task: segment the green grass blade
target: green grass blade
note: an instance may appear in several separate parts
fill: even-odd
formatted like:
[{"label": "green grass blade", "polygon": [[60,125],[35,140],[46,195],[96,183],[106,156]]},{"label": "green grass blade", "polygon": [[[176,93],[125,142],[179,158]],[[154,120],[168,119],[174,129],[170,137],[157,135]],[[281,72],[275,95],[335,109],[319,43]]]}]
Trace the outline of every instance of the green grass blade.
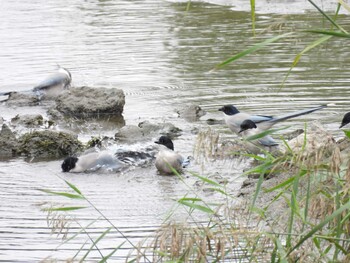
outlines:
[{"label": "green grass blade", "polygon": [[192,209],[197,210],[210,214],[214,214],[214,211],[208,207],[207,207],[193,203],[191,201],[191,203],[184,200],[180,200],[182,199],[178,200],[179,203],[188,207]]},{"label": "green grass blade", "polygon": [[255,45],[239,53],[232,57],[217,65],[216,65],[214,69],[218,69],[238,59],[243,57],[272,43],[278,41],[278,40],[292,35],[295,32],[289,32],[266,40]]},{"label": "green grass blade", "polygon": [[[251,211],[252,211],[255,206],[256,201],[259,194],[260,193],[262,184],[264,180],[264,175],[262,172],[257,183],[256,190],[255,190],[251,206]],[[248,221],[250,218],[251,212],[249,214]],[[248,224],[250,223],[248,222],[247,222]]]},{"label": "green grass blade", "polygon": [[43,210],[45,211],[71,211],[83,209],[88,207],[84,206],[76,206],[74,207],[63,207],[49,208]]},{"label": "green grass blade", "polygon": [[251,10],[251,14],[252,26],[253,36],[255,36],[255,20],[256,22],[255,17],[255,0],[250,0]]},{"label": "green grass blade", "polygon": [[65,180],[64,180],[67,185],[77,193],[82,196],[83,196],[79,189],[77,187]]},{"label": "green grass blade", "polygon": [[305,46],[304,50],[297,54],[292,63],[292,65],[289,70],[284,79],[282,83],[282,88],[291,73],[293,69],[299,62],[302,56],[307,52],[316,47],[320,45],[331,38],[333,36],[328,35],[316,40],[306,47]]},{"label": "green grass blade", "polygon": [[103,263],[107,262],[108,259],[125,244],[125,241],[123,242],[118,246],[114,249],[113,249],[111,253],[110,253],[106,256],[100,261],[99,262],[99,263]]},{"label": "green grass blade", "polygon": [[[289,185],[293,183],[296,177],[297,176],[292,176],[294,177],[291,177],[279,184],[271,188],[265,190],[266,193],[271,192],[277,190],[281,188],[284,188],[288,186],[289,188]],[[305,175],[306,173],[307,175],[307,170],[303,170],[301,171],[299,176],[301,177]]]},{"label": "green grass blade", "polygon": [[340,30],[345,33],[346,33],[348,32],[339,25],[330,17],[319,8],[312,0],[307,0],[325,17],[332,25],[333,25]]},{"label": "green grass blade", "polygon": [[184,201],[199,202],[204,201],[202,199],[198,198],[190,198],[184,197],[178,200],[180,202]]},{"label": "green grass blade", "polygon": [[40,191],[51,194],[55,195],[62,196],[73,199],[82,199],[84,198],[80,195],[73,194],[65,192],[57,192],[46,189],[37,189]]},{"label": "green grass blade", "polygon": [[305,30],[307,31],[302,31],[305,32],[319,34],[327,35],[336,37],[349,38],[350,38],[350,34],[345,33],[341,32],[330,31],[324,30]]},{"label": "green grass blade", "polygon": [[258,174],[264,173],[270,169],[273,165],[272,164],[268,162],[269,163],[264,163],[255,167],[254,166],[251,170],[250,168],[249,170],[244,172],[243,175],[248,175],[254,173],[260,173]]},{"label": "green grass blade", "polygon": [[79,224],[80,228],[80,230],[73,235],[66,239],[61,242],[56,248],[57,249],[61,247],[63,245],[69,242],[75,238],[80,234],[84,232],[86,232],[87,229],[96,222],[99,220],[97,219],[95,220],[94,220],[84,227]]},{"label": "green grass blade", "polygon": [[350,209],[350,201],[347,202],[347,203],[338,209],[330,215],[325,218],[324,220],[309,231],[305,236],[301,238],[297,244],[291,249],[289,251],[286,256],[287,256],[300,247],[305,241],[313,236],[316,232],[320,230],[327,224],[331,221],[333,220],[340,215],[346,210]]},{"label": "green grass blade", "polygon": [[84,262],[84,261],[86,258],[90,253],[95,246],[96,248],[96,249],[100,251],[97,246],[97,243],[101,240],[110,232],[112,228],[111,227],[106,230],[94,241],[93,242],[88,250],[85,254],[80,260],[80,262]]},{"label": "green grass blade", "polygon": [[214,186],[221,188],[224,187],[218,183],[214,181],[209,179],[206,177],[201,176],[194,173],[192,173],[192,175],[198,178],[202,181]]},{"label": "green grass blade", "polygon": [[251,141],[262,138],[268,135],[276,132],[282,130],[289,128],[287,127],[281,127],[283,128],[274,129],[270,129],[260,133],[250,136],[246,138],[247,141]]},{"label": "green grass blade", "polygon": [[344,133],[347,138],[350,138],[350,130],[343,130]]}]

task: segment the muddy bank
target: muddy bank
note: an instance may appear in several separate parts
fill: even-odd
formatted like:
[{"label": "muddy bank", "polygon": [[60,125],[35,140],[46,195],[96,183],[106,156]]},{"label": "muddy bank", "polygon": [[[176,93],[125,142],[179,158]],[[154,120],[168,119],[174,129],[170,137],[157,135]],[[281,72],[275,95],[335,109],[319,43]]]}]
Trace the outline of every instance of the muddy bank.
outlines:
[{"label": "muddy bank", "polygon": [[[251,206],[257,192],[258,194],[254,206],[259,210],[265,212],[263,217],[257,216],[256,220],[263,231],[286,233],[288,227],[286,223],[291,215],[291,187],[294,179],[298,180],[299,194],[306,196],[309,181],[311,180],[310,192],[311,204],[317,198],[321,187],[330,188],[335,187],[332,179],[334,174],[339,173],[341,167],[347,167],[348,163],[348,157],[350,153],[350,138],[343,138],[337,141],[319,122],[313,122],[308,128],[306,134],[303,133],[288,141],[289,148],[285,148],[282,155],[271,157],[270,159],[265,157],[265,161],[256,161],[247,177],[237,195],[238,199],[237,208],[244,213],[249,213],[247,208]],[[309,213],[312,220],[322,220],[330,211],[316,212],[314,206]],[[303,201],[297,205],[301,210],[306,206]],[[263,176],[262,184],[258,185]]]}]

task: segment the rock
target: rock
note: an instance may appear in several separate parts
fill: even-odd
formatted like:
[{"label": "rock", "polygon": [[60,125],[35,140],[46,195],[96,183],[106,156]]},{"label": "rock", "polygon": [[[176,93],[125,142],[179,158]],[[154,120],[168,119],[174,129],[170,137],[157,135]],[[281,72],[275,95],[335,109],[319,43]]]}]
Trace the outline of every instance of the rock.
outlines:
[{"label": "rock", "polygon": [[339,146],[340,151],[345,152],[350,152],[350,139],[346,137],[342,138],[337,141],[338,148]]},{"label": "rock", "polygon": [[118,130],[119,131],[115,134],[115,138],[118,140],[124,141],[135,142],[140,140],[143,138],[143,134],[141,130],[138,126],[132,125],[127,125]]},{"label": "rock", "polygon": [[10,157],[15,156],[18,150],[18,140],[17,140],[15,135],[14,134],[6,124],[3,124],[2,127],[0,134],[0,156],[3,157]]},{"label": "rock", "polygon": [[20,155],[21,154],[28,156],[40,158],[59,158],[74,154],[75,153],[82,148],[82,144],[80,142],[77,137],[67,133],[45,130],[43,131],[36,131],[24,134],[19,139],[19,143],[20,143],[18,151]]},{"label": "rock", "polygon": [[169,123],[153,124],[148,121],[145,121],[138,124],[144,136],[152,137],[156,135],[164,135],[174,138],[172,137],[177,137],[181,134],[181,129],[177,128],[173,124]]},{"label": "rock", "polygon": [[11,124],[14,125],[22,125],[24,126],[33,128],[34,127],[41,126],[44,124],[44,120],[42,115],[38,114],[27,114],[23,115],[18,115],[11,119]]},{"label": "rock", "polygon": [[199,120],[199,118],[205,115],[206,113],[205,111],[201,109],[201,107],[197,105],[192,104],[188,106],[185,106],[184,108],[176,110],[177,114],[178,112],[179,117],[183,118],[188,121],[191,122],[193,122]]},{"label": "rock", "polygon": [[286,140],[291,140],[304,133],[304,130],[302,129],[298,129],[291,132],[288,132],[283,134],[283,138]]},{"label": "rock", "polygon": [[211,118],[210,118],[206,120],[206,123],[209,125],[224,125],[225,123],[225,121],[223,120],[219,120]]},{"label": "rock", "polygon": [[115,138],[118,140],[131,142],[150,139],[156,137],[160,135],[166,135],[170,137],[176,137],[180,135],[181,130],[170,123],[155,124],[145,121],[138,124],[138,126],[132,125],[127,125],[123,127],[115,134]]},{"label": "rock", "polygon": [[[299,153],[305,156],[311,157],[317,154],[322,153],[322,157],[330,156],[333,152],[336,146],[336,142],[333,136],[327,131],[324,128],[320,123],[316,121],[317,122],[311,122],[308,127],[306,132],[306,143],[304,147],[304,137],[305,137],[304,133],[300,134],[295,138],[289,141],[288,144],[294,153]],[[284,152],[288,152],[288,150],[285,146]]]},{"label": "rock", "polygon": [[11,92],[7,100],[6,99],[6,104],[9,106],[34,106],[39,105],[40,99],[33,93],[29,93]]},{"label": "rock", "polygon": [[109,89],[105,88],[93,88],[84,86],[74,88],[58,96],[56,100],[56,109],[60,112],[67,116],[71,116],[80,118],[89,117],[96,117],[110,115],[117,115],[121,116],[125,103],[125,97],[124,92],[120,89],[113,88]]}]

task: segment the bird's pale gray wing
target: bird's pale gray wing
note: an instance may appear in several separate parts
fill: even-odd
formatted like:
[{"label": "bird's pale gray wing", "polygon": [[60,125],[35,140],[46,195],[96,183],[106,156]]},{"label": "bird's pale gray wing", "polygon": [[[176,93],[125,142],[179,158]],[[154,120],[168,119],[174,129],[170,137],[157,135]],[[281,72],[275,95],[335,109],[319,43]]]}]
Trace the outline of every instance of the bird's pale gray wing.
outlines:
[{"label": "bird's pale gray wing", "polygon": [[255,115],[251,115],[250,114],[249,119],[256,123],[258,123],[268,121],[273,119],[273,117],[271,116]]},{"label": "bird's pale gray wing", "polygon": [[69,81],[69,80],[68,76],[62,73],[56,73],[42,82],[36,86],[34,88],[35,91],[40,90],[44,90],[54,86],[60,85],[64,84],[65,86]]},{"label": "bird's pale gray wing", "polygon": [[259,143],[264,146],[277,146],[278,144],[271,136],[267,135],[268,136],[265,136],[259,139],[258,140]]}]

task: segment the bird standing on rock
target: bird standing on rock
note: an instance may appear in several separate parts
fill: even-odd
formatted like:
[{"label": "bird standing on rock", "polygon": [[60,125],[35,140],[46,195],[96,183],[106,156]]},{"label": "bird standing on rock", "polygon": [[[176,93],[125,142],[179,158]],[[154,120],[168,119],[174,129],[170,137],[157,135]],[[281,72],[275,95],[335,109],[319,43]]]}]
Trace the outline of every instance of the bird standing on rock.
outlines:
[{"label": "bird standing on rock", "polygon": [[[71,85],[72,77],[71,73],[65,68],[58,66],[58,72],[55,73],[49,76],[44,80],[33,88],[34,89],[18,92],[20,93],[32,95],[37,97],[39,100],[43,98],[50,98],[58,96],[64,89],[68,89]],[[10,91],[8,92],[4,92],[0,93],[0,96],[9,96],[13,93],[17,93],[14,91]]]}]

